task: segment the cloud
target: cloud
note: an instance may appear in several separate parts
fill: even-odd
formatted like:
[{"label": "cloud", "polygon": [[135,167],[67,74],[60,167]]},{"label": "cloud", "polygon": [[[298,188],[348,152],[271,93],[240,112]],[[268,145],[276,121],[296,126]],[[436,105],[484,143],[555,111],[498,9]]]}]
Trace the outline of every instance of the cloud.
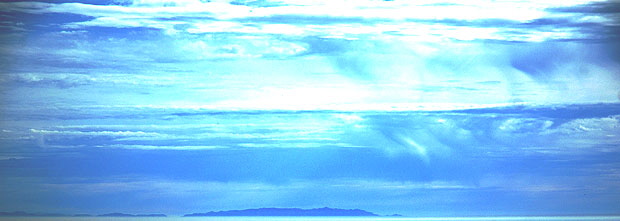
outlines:
[{"label": "cloud", "polygon": [[94,77],[86,75],[74,74],[58,74],[54,75],[40,74],[21,74],[17,75],[13,74],[14,75],[8,75],[8,77],[3,77],[3,80],[8,81],[13,85],[17,84],[21,84],[33,87],[53,87],[66,88],[89,84],[93,81],[95,81]]},{"label": "cloud", "polygon": [[509,118],[502,123],[498,128],[500,131],[504,131],[512,133],[539,133],[542,131],[544,131],[553,125],[553,121],[541,119],[523,118]]},{"label": "cloud", "polygon": [[[228,111],[218,112],[208,109],[181,107],[174,109],[167,107],[84,107],[73,110],[67,109],[52,110],[40,115],[30,124],[5,124],[2,138],[7,142],[31,142],[43,147],[97,147],[151,149],[210,149],[201,147],[262,148],[371,148],[392,156],[411,155],[431,164],[460,154],[474,154],[480,151],[504,156],[557,153],[569,155],[615,151],[611,145],[618,141],[618,119],[619,113],[615,104],[524,107],[519,106],[491,107],[481,109],[390,112],[311,111],[306,113],[290,111],[271,112],[267,111],[243,112]],[[79,122],[96,120],[100,123],[91,125],[56,123],[59,119]],[[133,123],[127,125],[117,124],[131,119]],[[49,122],[44,125],[57,125],[42,127],[40,122]],[[104,114],[106,118],[96,117]]]},{"label": "cloud", "polygon": [[3,2],[5,3],[0,3],[1,8],[0,10],[3,11],[18,11],[34,13],[41,13],[43,12],[38,10],[40,10],[48,8],[52,6],[53,6],[53,4],[40,2]]},{"label": "cloud", "polygon": [[[95,5],[80,3],[42,4],[4,3],[9,10],[31,13],[64,13],[79,14],[95,18],[88,21],[68,23],[64,27],[76,29],[93,26],[106,27],[145,27],[164,30],[171,35],[185,31],[196,34],[223,33],[238,33],[248,35],[272,34],[294,36],[309,36],[351,38],[370,36],[392,35],[397,36],[417,36],[428,40],[436,39],[523,41],[536,41],[591,38],[596,38],[596,34],[587,32],[586,26],[606,26],[606,13],[600,13],[586,21],[573,15],[577,11],[588,12],[578,8],[588,1],[575,1],[559,3],[545,2],[508,2],[482,1],[475,4],[434,4],[430,2],[416,3],[401,1],[367,1],[350,2],[343,4],[328,1],[300,2],[295,1],[277,2],[262,1],[242,2],[215,1],[211,2],[197,1],[136,1],[131,4],[109,5]],[[555,22],[537,25],[544,21],[552,21],[556,17],[571,17],[570,22]],[[574,30],[575,24],[580,24],[584,29]],[[555,9],[575,7],[573,11]],[[604,27],[596,32],[604,31]],[[187,28],[177,29],[182,26]]]},{"label": "cloud", "polygon": [[593,154],[605,152],[619,152],[609,146],[620,141],[617,135],[619,126],[617,110],[596,116],[587,116],[593,113],[577,114],[569,117],[563,116],[552,109],[542,108],[535,112],[521,111],[513,113],[491,114],[471,114],[429,113],[423,114],[417,113],[361,115],[366,120],[356,123],[363,126],[355,126],[345,131],[341,139],[352,144],[380,149],[391,155],[397,155],[410,154],[430,164],[459,156],[466,156],[483,152],[494,156],[508,157],[538,155],[570,155]]},{"label": "cloud", "polygon": [[[62,20],[63,27],[55,26],[42,30],[26,24],[33,31],[25,42],[14,39],[4,46],[10,75],[1,78],[4,83],[31,89],[13,91],[8,97],[25,97],[11,102],[32,105],[37,102],[60,104],[70,94],[85,94],[96,89],[98,97],[72,96],[78,103],[174,106],[199,106],[217,109],[288,109],[387,110],[452,109],[519,102],[540,103],[617,102],[618,65],[615,44],[575,40],[574,30],[606,24],[604,18],[592,17],[585,20],[571,12],[548,12],[547,8],[576,6],[585,2],[543,3],[485,2],[490,5],[432,5],[432,1],[422,3],[392,2],[357,2],[347,6],[342,15],[331,11],[317,12],[301,10],[331,6],[331,2],[299,3],[262,7],[260,2],[251,6],[237,5],[224,1],[214,4],[199,1],[174,4],[167,2],[142,2],[138,4],[92,5],[84,3],[51,4],[26,10],[24,5],[10,3],[6,6],[20,12],[42,16],[84,14],[85,20]],[[443,16],[394,18],[389,11],[401,6],[412,8],[425,7],[441,11],[441,7],[478,11],[497,6],[501,8],[520,7],[519,10],[533,10],[541,15],[521,18],[517,15],[479,15],[485,18],[469,17],[470,13]],[[228,14],[228,5],[246,7],[265,16],[241,14],[226,17],[215,12],[202,14],[200,10],[217,10]],[[42,94],[43,100],[25,96],[38,88],[51,92]],[[473,83],[483,81],[494,81],[500,84],[479,86]],[[376,10],[376,14],[356,15],[368,10]],[[119,92],[132,94],[120,100]],[[291,6],[299,12],[283,10]],[[186,9],[200,12],[184,13]]]},{"label": "cloud", "polygon": [[589,64],[589,62],[581,61],[582,62],[573,63],[567,62],[570,60],[574,60],[576,56],[582,59],[588,59],[588,54],[580,56],[574,54],[578,45],[551,43],[547,43],[532,45],[529,47],[524,47],[524,50],[514,52],[510,62],[513,67],[527,74],[537,80],[548,80],[554,75],[562,74],[566,77],[577,75],[580,74],[569,71],[558,71],[567,65],[576,65],[577,67]]},{"label": "cloud", "polygon": [[167,145],[139,145],[117,144],[113,144],[111,145],[97,145],[94,147],[101,148],[120,148],[127,149],[150,150],[209,150],[223,148],[230,148],[226,146],[189,146]]},{"label": "cloud", "polygon": [[[39,147],[56,148],[87,148],[91,147],[137,149],[166,149],[185,150],[208,149],[214,147],[249,148],[294,148],[349,147],[358,147],[351,144],[339,141],[338,136],[343,132],[339,130],[351,120],[344,120],[340,115],[332,116],[328,113],[315,113],[318,118],[310,119],[298,118],[293,112],[271,113],[247,113],[227,112],[221,113],[202,110],[180,109],[173,113],[169,113],[170,109],[162,110],[147,108],[128,109],[124,108],[123,115],[108,112],[108,120],[97,117],[99,122],[108,122],[113,123],[123,119],[135,119],[146,118],[155,120],[128,125],[103,124],[97,125],[66,125],[50,126],[42,128],[20,129],[26,125],[15,126],[16,128],[2,135],[13,140],[18,137],[36,143]],[[89,119],[97,114],[91,113],[86,115],[76,113],[72,115],[78,121]],[[171,121],[162,125],[152,125],[158,122]],[[107,112],[103,110],[97,110],[97,113]],[[149,112],[148,117],[144,115],[145,111]],[[197,124],[191,119],[202,122]],[[66,110],[61,113],[66,114]]]},{"label": "cloud", "polygon": [[590,14],[588,13],[599,14],[616,14],[620,13],[620,3],[616,1],[599,1],[597,2],[591,2],[584,4],[574,6],[570,6],[558,7],[547,9],[550,11],[558,12],[579,13]]},{"label": "cloud", "polygon": [[161,134],[149,132],[135,131],[67,131],[47,130],[43,130],[31,129],[31,132],[40,134],[63,135],[67,135],[90,136],[144,136],[158,136]]},{"label": "cloud", "polygon": [[[58,111],[74,117],[69,120],[34,119],[4,125],[3,138],[24,133],[17,126],[37,129],[27,130],[26,134],[51,136],[46,149],[33,146],[32,142],[0,142],[16,153],[2,156],[18,156],[22,158],[0,160],[6,170],[0,171],[5,178],[0,181],[0,192],[8,196],[0,205],[49,205],[59,205],[63,208],[75,208],[94,199],[99,203],[84,204],[83,210],[126,208],[127,213],[131,209],[166,208],[177,213],[186,213],[190,210],[251,208],[258,207],[337,207],[366,208],[376,212],[396,210],[414,212],[427,207],[438,208],[439,214],[456,210],[465,213],[473,210],[468,205],[480,205],[477,209],[515,212],[515,204],[560,205],[558,211],[581,208],[592,201],[575,201],[570,205],[559,203],[587,194],[600,205],[614,204],[618,181],[617,161],[620,121],[618,104],[594,104],[590,105],[513,106],[470,110],[389,112],[379,111],[346,112],[320,111],[295,112],[283,111],[219,111],[185,108],[100,108],[86,115],[64,110]],[[37,180],[23,181],[33,175]],[[75,147],[71,149],[58,149],[53,147]],[[122,204],[110,203],[121,199]]]}]

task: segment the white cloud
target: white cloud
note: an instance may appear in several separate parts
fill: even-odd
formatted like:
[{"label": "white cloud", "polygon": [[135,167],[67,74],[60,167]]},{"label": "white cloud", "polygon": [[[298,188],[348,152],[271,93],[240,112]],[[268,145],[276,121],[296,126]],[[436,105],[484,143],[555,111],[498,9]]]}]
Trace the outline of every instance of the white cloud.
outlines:
[{"label": "white cloud", "polygon": [[544,131],[554,124],[549,120],[529,118],[511,118],[504,121],[498,128],[499,130],[508,132],[513,133],[539,133],[542,131]]},{"label": "white cloud", "polygon": [[45,130],[31,129],[30,131],[33,133],[48,135],[66,135],[89,136],[161,136],[161,134],[152,132],[132,131],[67,131],[49,130]]},{"label": "white cloud", "polygon": [[[208,59],[235,58],[283,57],[293,56],[305,52],[307,46],[300,43],[285,41],[273,38],[265,37],[256,37],[251,39],[247,39],[242,37],[232,37],[225,39],[203,39],[179,41],[178,43],[180,48],[188,58],[199,60]],[[192,31],[192,29],[188,29],[188,31]]]},{"label": "white cloud", "polygon": [[494,135],[496,139],[517,142],[519,149],[525,154],[530,154],[534,153],[543,154],[583,154],[601,152],[616,152],[620,151],[610,147],[620,142],[620,124],[619,119],[619,115],[601,118],[587,118],[575,119],[556,125],[549,119],[521,118],[513,118],[503,121],[498,127]]},{"label": "white cloud", "polygon": [[170,145],[137,145],[121,144],[118,144],[114,145],[97,145],[94,147],[103,148],[117,148],[130,149],[153,150],[209,150],[213,149],[230,148],[227,146],[220,146],[216,145],[210,146],[192,146]]},{"label": "white cloud", "polygon": [[617,115],[604,118],[589,118],[572,120],[561,125],[556,128],[550,129],[542,133],[546,136],[552,137],[558,147],[552,147],[546,148],[561,154],[579,154],[597,152],[620,152],[620,150],[616,147],[619,142],[620,144],[620,115]]},{"label": "white cloud", "polygon": [[[244,17],[223,19],[205,18],[213,15],[209,13],[176,13],[172,8],[186,7],[190,4],[208,4],[199,2],[170,5],[162,2],[142,3],[135,5],[98,6],[82,4],[52,4],[59,12],[92,13],[95,19],[71,24],[74,34],[49,33],[39,38],[31,38],[32,45],[8,49],[12,56],[22,56],[35,67],[24,73],[2,75],[2,81],[22,83],[23,87],[7,97],[26,97],[19,102],[32,102],[36,98],[44,102],[60,104],[70,97],[83,104],[126,104],[177,107],[210,108],[220,110],[382,110],[393,111],[416,110],[447,110],[511,105],[521,101],[529,103],[550,103],[603,102],[617,101],[616,64],[588,53],[603,54],[602,50],[575,42],[563,42],[553,49],[546,43],[520,45],[466,42],[477,39],[543,41],[550,37],[571,38],[569,32],[533,28],[523,31],[475,24],[481,20],[464,21],[438,20],[425,21],[350,17],[345,10],[339,15],[316,17],[300,15],[273,7],[243,6],[276,11],[263,17]],[[388,10],[401,5],[409,7],[440,7],[426,5],[434,2],[414,3],[395,1],[346,2],[344,7],[353,10]],[[82,25],[136,27],[149,27],[166,30],[170,33],[148,30],[114,30],[106,37],[93,37],[97,30],[80,30]],[[535,62],[559,56],[530,57],[554,52],[559,50],[568,58],[557,62]],[[306,3],[296,2],[292,7],[322,7],[336,3],[319,1]],[[535,10],[568,4],[543,2],[531,6]],[[475,82],[495,80],[500,84],[480,86]],[[521,59],[527,68],[513,67],[514,59]],[[43,91],[40,97],[28,97],[34,90]],[[543,77],[530,73],[545,67]],[[142,8],[162,10],[170,13],[152,13]],[[487,4],[525,4],[531,3],[493,2]],[[515,22],[496,19],[488,22],[506,22],[507,26]],[[129,37],[134,31],[145,36]],[[53,90],[49,87],[67,88],[71,90]],[[75,94],[90,94],[94,96],[75,96]],[[458,7],[487,7],[471,5]],[[40,14],[49,9],[40,8]],[[515,32],[504,36],[505,31]],[[219,5],[229,4],[220,0]],[[320,36],[340,39],[325,39]]]},{"label": "white cloud", "polygon": [[358,191],[402,191],[442,189],[470,189],[476,187],[453,181],[430,181],[426,182],[371,180],[339,179],[315,180],[296,180],[278,185],[269,183],[259,182],[228,182],[206,181],[181,181],[156,179],[142,180],[134,178],[129,179],[109,178],[113,181],[77,183],[43,184],[49,189],[57,190],[61,189],[68,190],[73,190],[81,194],[86,194],[90,195],[94,194],[135,191],[148,189],[163,195],[177,197],[192,194],[209,194],[214,192],[233,193],[249,193],[261,191],[272,193],[280,191],[288,192],[291,191],[306,191],[309,189],[324,189]]},{"label": "white cloud", "polygon": [[[173,26],[181,24],[193,26],[186,30],[191,33],[237,33],[254,35],[265,34],[351,38],[361,35],[379,36],[386,33],[409,36],[418,36],[429,39],[435,38],[465,40],[488,39],[504,40],[539,41],[550,39],[567,39],[579,37],[579,30],[563,29],[556,28],[551,31],[542,31],[535,28],[506,28],[502,25],[487,27],[469,27],[462,25],[451,25],[447,20],[470,22],[482,20],[510,21],[518,23],[522,23],[557,15],[544,10],[549,8],[573,6],[587,3],[592,1],[564,1],[560,2],[540,1],[499,1],[481,0],[472,2],[404,1],[377,1],[373,0],[355,1],[285,1],[276,6],[266,7],[232,4],[228,1],[212,1],[184,0],[182,1],[136,1],[128,5],[92,5],[79,3],[43,4],[5,3],[6,8],[19,11],[35,11],[39,13],[51,12],[81,14],[95,18],[89,21],[70,23],[65,27],[76,28],[91,26],[116,27],[146,27],[162,29],[171,34],[179,33]],[[339,22],[328,24],[337,18],[353,18],[362,21],[351,24]],[[312,18],[317,24],[296,23],[295,17],[303,19]],[[608,23],[608,19],[586,19],[591,23]],[[276,16],[294,16],[289,19],[275,20]],[[256,22],[251,19],[262,18],[265,22]],[[584,21],[579,16],[576,21]]]},{"label": "white cloud", "polygon": [[559,127],[553,131],[557,132],[564,134],[592,133],[597,133],[601,135],[614,135],[616,131],[620,131],[620,115],[613,116],[602,118],[592,118],[576,119],[569,122],[563,124]]},{"label": "white cloud", "polygon": [[[178,109],[174,112],[179,114],[188,113],[192,122],[197,124],[188,124],[184,117],[173,121],[182,121],[174,124],[151,125],[152,121],[141,124],[116,125],[112,124],[90,125],[61,125],[53,127],[48,126],[43,129],[28,129],[27,132],[19,129],[8,131],[0,134],[3,137],[14,140],[18,137],[23,137],[22,140],[36,142],[40,147],[57,148],[72,148],[89,147],[112,148],[141,149],[164,149],[185,150],[210,149],[222,147],[295,148],[336,147],[356,147],[356,145],[342,142],[338,138],[342,133],[341,128],[352,122],[342,121],[328,113],[320,114],[325,116],[314,119],[297,118],[295,114],[264,114],[256,115],[231,112],[227,114],[217,114],[205,119],[199,116],[211,116],[210,112],[203,112],[203,110],[186,110]],[[143,113],[145,109],[125,109],[124,113],[131,115],[135,113]],[[110,122],[117,122],[117,118],[111,117]],[[198,118],[191,117],[194,113]]]}]

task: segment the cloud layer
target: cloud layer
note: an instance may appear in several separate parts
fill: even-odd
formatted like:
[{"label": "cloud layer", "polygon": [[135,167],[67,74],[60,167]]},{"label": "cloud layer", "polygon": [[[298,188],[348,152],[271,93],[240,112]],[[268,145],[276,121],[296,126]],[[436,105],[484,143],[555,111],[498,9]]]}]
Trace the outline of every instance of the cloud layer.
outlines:
[{"label": "cloud layer", "polygon": [[183,213],[264,207],[316,207],[359,208],[379,213],[433,216],[496,215],[619,214],[620,107],[618,102],[620,86],[617,1],[429,1],[226,0],[46,1],[8,1],[0,3],[0,197],[0,211],[24,210],[75,213]]},{"label": "cloud layer", "polygon": [[[30,105],[48,102],[62,106],[68,103],[176,106],[199,106],[217,109],[280,109],[413,110],[430,103],[453,109],[471,105],[518,103],[583,103],[616,102],[620,78],[615,30],[619,24],[614,2],[594,1],[533,2],[477,1],[472,3],[444,2],[372,1],[351,1],[274,2],[268,1],[151,1],[90,3],[2,2],[3,27],[10,31],[3,35],[2,53],[7,55],[2,63],[6,73],[0,79],[6,90],[7,103]],[[87,90],[97,92],[98,97],[72,96],[78,102],[66,102],[68,94],[88,94]],[[34,93],[41,94],[40,99],[12,99]]]},{"label": "cloud layer", "polygon": [[66,28],[103,27],[128,28],[145,27],[165,30],[169,34],[184,32],[196,34],[201,33],[232,33],[257,35],[270,34],[290,36],[313,36],[343,38],[363,38],[382,35],[393,36],[410,36],[420,39],[435,41],[445,39],[472,40],[478,39],[516,41],[542,41],[546,40],[607,38],[611,36],[591,31],[617,25],[617,17],[607,16],[611,11],[595,10],[614,3],[583,1],[544,2],[536,1],[526,1],[518,2],[502,1],[450,2],[424,1],[420,2],[398,1],[305,1],[259,1],[246,2],[226,1],[196,1],[138,1],[109,5],[95,5],[80,3],[4,3],[5,10],[32,13],[67,13],[83,15],[93,19],[65,24]]}]

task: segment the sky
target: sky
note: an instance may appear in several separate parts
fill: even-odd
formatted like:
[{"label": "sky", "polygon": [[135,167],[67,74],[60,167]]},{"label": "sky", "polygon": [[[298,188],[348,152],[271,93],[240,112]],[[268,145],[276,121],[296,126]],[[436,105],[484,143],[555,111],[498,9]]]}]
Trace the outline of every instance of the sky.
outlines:
[{"label": "sky", "polygon": [[620,2],[584,0],[500,0],[446,1],[430,0],[147,0],[21,1],[0,1],[0,211],[14,211],[97,214],[114,212],[182,214],[223,210],[275,207],[363,209],[380,214],[400,214],[412,216],[455,216],[620,214],[620,114]]}]

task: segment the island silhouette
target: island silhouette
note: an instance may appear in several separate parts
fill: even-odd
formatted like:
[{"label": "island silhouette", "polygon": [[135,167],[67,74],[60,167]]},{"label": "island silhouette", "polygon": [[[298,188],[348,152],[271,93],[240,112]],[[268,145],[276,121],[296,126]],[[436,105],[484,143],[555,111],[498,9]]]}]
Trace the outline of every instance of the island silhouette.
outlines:
[{"label": "island silhouette", "polygon": [[[322,208],[305,209],[297,208],[262,208],[238,210],[216,211],[212,211],[204,213],[194,213],[183,215],[185,217],[214,216],[365,216],[369,217],[374,216],[381,216],[374,213],[359,209],[343,209],[324,207]],[[0,212],[0,217],[166,217],[166,214],[131,214],[115,212],[97,215],[85,214],[86,213],[77,214],[47,213],[34,213],[19,211],[13,212]],[[398,214],[388,215],[391,216],[402,216]]]},{"label": "island silhouette", "polygon": [[140,214],[134,215],[134,214],[116,213],[110,213],[106,214],[96,215],[99,217],[166,217],[166,215],[162,214]]},{"label": "island silhouette", "polygon": [[166,217],[166,214],[136,214],[116,213],[110,213],[97,215],[85,214],[73,214],[75,215],[56,213],[34,213],[19,211],[13,212],[0,212],[0,217],[91,217],[95,216],[100,217]]},{"label": "island silhouette", "polygon": [[203,213],[195,213],[183,215],[186,217],[197,216],[380,216],[378,215],[364,210],[358,209],[341,209],[325,207],[323,208],[306,209],[294,208],[264,208],[252,209],[238,210],[218,211],[214,211]]}]

